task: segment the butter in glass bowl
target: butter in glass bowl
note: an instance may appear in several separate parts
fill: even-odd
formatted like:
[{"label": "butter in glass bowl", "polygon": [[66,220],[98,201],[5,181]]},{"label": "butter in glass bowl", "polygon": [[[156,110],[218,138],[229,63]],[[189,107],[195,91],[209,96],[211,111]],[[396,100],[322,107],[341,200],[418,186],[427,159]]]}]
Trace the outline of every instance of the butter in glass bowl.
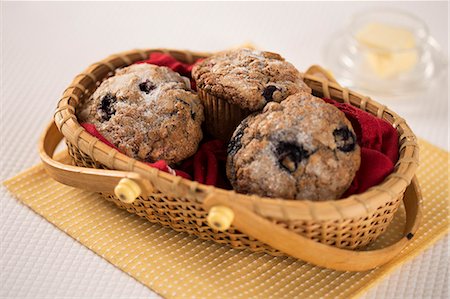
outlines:
[{"label": "butter in glass bowl", "polygon": [[409,30],[405,28],[393,26],[388,24],[378,23],[375,22],[367,24],[357,32],[356,37],[357,42],[362,46],[367,48],[364,54],[365,58],[366,68],[381,78],[387,78],[394,77],[403,73],[409,72],[414,68],[418,61],[417,45],[415,35]]},{"label": "butter in glass bowl", "polygon": [[430,35],[426,24],[418,18],[404,12],[388,10],[374,10],[355,15],[344,30],[333,35],[326,46],[324,55],[326,65],[344,86],[369,92],[373,94],[389,95],[406,94],[427,88],[430,80],[437,77],[446,67],[446,62],[438,45]]}]

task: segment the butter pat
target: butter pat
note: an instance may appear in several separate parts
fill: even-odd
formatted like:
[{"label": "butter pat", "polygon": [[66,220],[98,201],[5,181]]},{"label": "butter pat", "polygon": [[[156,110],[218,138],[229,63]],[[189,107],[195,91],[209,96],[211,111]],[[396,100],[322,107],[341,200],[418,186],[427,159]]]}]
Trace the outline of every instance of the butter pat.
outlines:
[{"label": "butter pat", "polygon": [[416,40],[414,34],[410,31],[404,28],[380,23],[369,23],[356,33],[356,39],[360,44],[366,47],[365,61],[371,71],[381,78],[385,78],[392,77],[411,70],[417,64],[418,58],[418,54],[416,48]]}]

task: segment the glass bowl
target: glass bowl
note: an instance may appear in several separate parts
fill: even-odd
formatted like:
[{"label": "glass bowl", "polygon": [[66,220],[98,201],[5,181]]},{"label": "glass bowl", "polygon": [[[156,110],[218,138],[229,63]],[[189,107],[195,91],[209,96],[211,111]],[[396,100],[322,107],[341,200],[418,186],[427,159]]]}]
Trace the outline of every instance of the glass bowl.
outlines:
[{"label": "glass bowl", "polygon": [[325,48],[324,55],[326,65],[337,78],[340,83],[344,86],[380,95],[402,95],[426,89],[431,81],[441,75],[447,69],[447,61],[438,44],[430,35],[426,24],[415,16],[399,11],[379,9],[369,11],[355,15],[344,30],[333,35]]}]

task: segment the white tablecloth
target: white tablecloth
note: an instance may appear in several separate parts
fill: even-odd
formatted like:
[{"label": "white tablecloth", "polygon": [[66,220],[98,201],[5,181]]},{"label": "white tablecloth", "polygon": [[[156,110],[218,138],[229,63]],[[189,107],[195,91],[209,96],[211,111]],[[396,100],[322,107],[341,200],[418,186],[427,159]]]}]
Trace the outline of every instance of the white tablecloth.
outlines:
[{"label": "white tablecloth", "polygon": [[[322,51],[331,33],[343,27],[348,18],[356,12],[375,7],[395,7],[411,12],[420,17],[428,24],[431,33],[448,53],[448,4],[444,2],[436,3],[415,2],[381,3],[291,3],[187,3],[22,3],[2,2],[1,129],[1,180],[5,179],[39,162],[36,145],[38,138],[44,127],[50,120],[59,97],[72,78],[90,64],[116,52],[136,48],[161,47],[213,51],[248,42],[254,43],[257,47],[281,53],[285,58],[304,71],[310,64],[323,63]],[[1,187],[1,258],[0,297],[17,298],[153,298],[157,295],[60,231],[17,201]],[[418,257],[402,266],[365,295],[366,298],[448,298],[448,236]],[[375,99],[386,104],[406,119],[417,135],[443,148],[448,148],[448,84],[446,76],[426,93],[399,99]]]}]

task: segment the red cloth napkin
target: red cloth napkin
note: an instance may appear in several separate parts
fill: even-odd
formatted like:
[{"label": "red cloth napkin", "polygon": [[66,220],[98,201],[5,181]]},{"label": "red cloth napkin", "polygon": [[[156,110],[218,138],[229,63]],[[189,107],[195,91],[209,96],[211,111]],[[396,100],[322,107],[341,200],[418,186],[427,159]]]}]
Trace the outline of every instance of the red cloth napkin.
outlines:
[{"label": "red cloth napkin", "polygon": [[[372,186],[380,183],[387,175],[391,173],[398,158],[398,137],[397,132],[390,124],[348,104],[344,104],[328,99],[323,100],[332,104],[345,113],[346,117],[350,120],[357,136],[358,143],[361,148],[361,165],[351,185],[342,197],[363,192]],[[179,170],[175,170],[169,167],[165,161],[159,161],[147,164],[160,170],[174,174],[206,184],[228,189],[231,188],[226,176],[225,166],[226,162],[226,144],[218,140],[209,140],[202,143],[194,156],[187,159],[178,166]],[[190,76],[193,65],[183,63],[164,53],[152,53],[148,59],[137,63],[147,63],[168,67],[191,79],[191,85],[195,90],[195,84]],[[94,125],[85,123],[81,125],[90,133],[108,145],[117,149],[98,132]]]},{"label": "red cloth napkin", "polygon": [[393,171],[394,166],[398,159],[398,133],[389,123],[351,105],[343,103],[339,103],[333,100],[324,98],[323,100],[335,106],[342,111],[343,111],[352,124],[359,144],[361,148],[361,164],[350,187],[345,193],[343,197],[364,192],[369,188],[382,182],[385,177]]},{"label": "red cloth napkin", "polygon": [[202,144],[196,154],[192,157],[186,160],[181,164],[180,169],[188,173],[192,173],[194,180],[209,185],[214,185],[214,186],[226,189],[232,189],[226,177],[226,163],[227,157],[226,144],[220,140],[211,140]]}]

